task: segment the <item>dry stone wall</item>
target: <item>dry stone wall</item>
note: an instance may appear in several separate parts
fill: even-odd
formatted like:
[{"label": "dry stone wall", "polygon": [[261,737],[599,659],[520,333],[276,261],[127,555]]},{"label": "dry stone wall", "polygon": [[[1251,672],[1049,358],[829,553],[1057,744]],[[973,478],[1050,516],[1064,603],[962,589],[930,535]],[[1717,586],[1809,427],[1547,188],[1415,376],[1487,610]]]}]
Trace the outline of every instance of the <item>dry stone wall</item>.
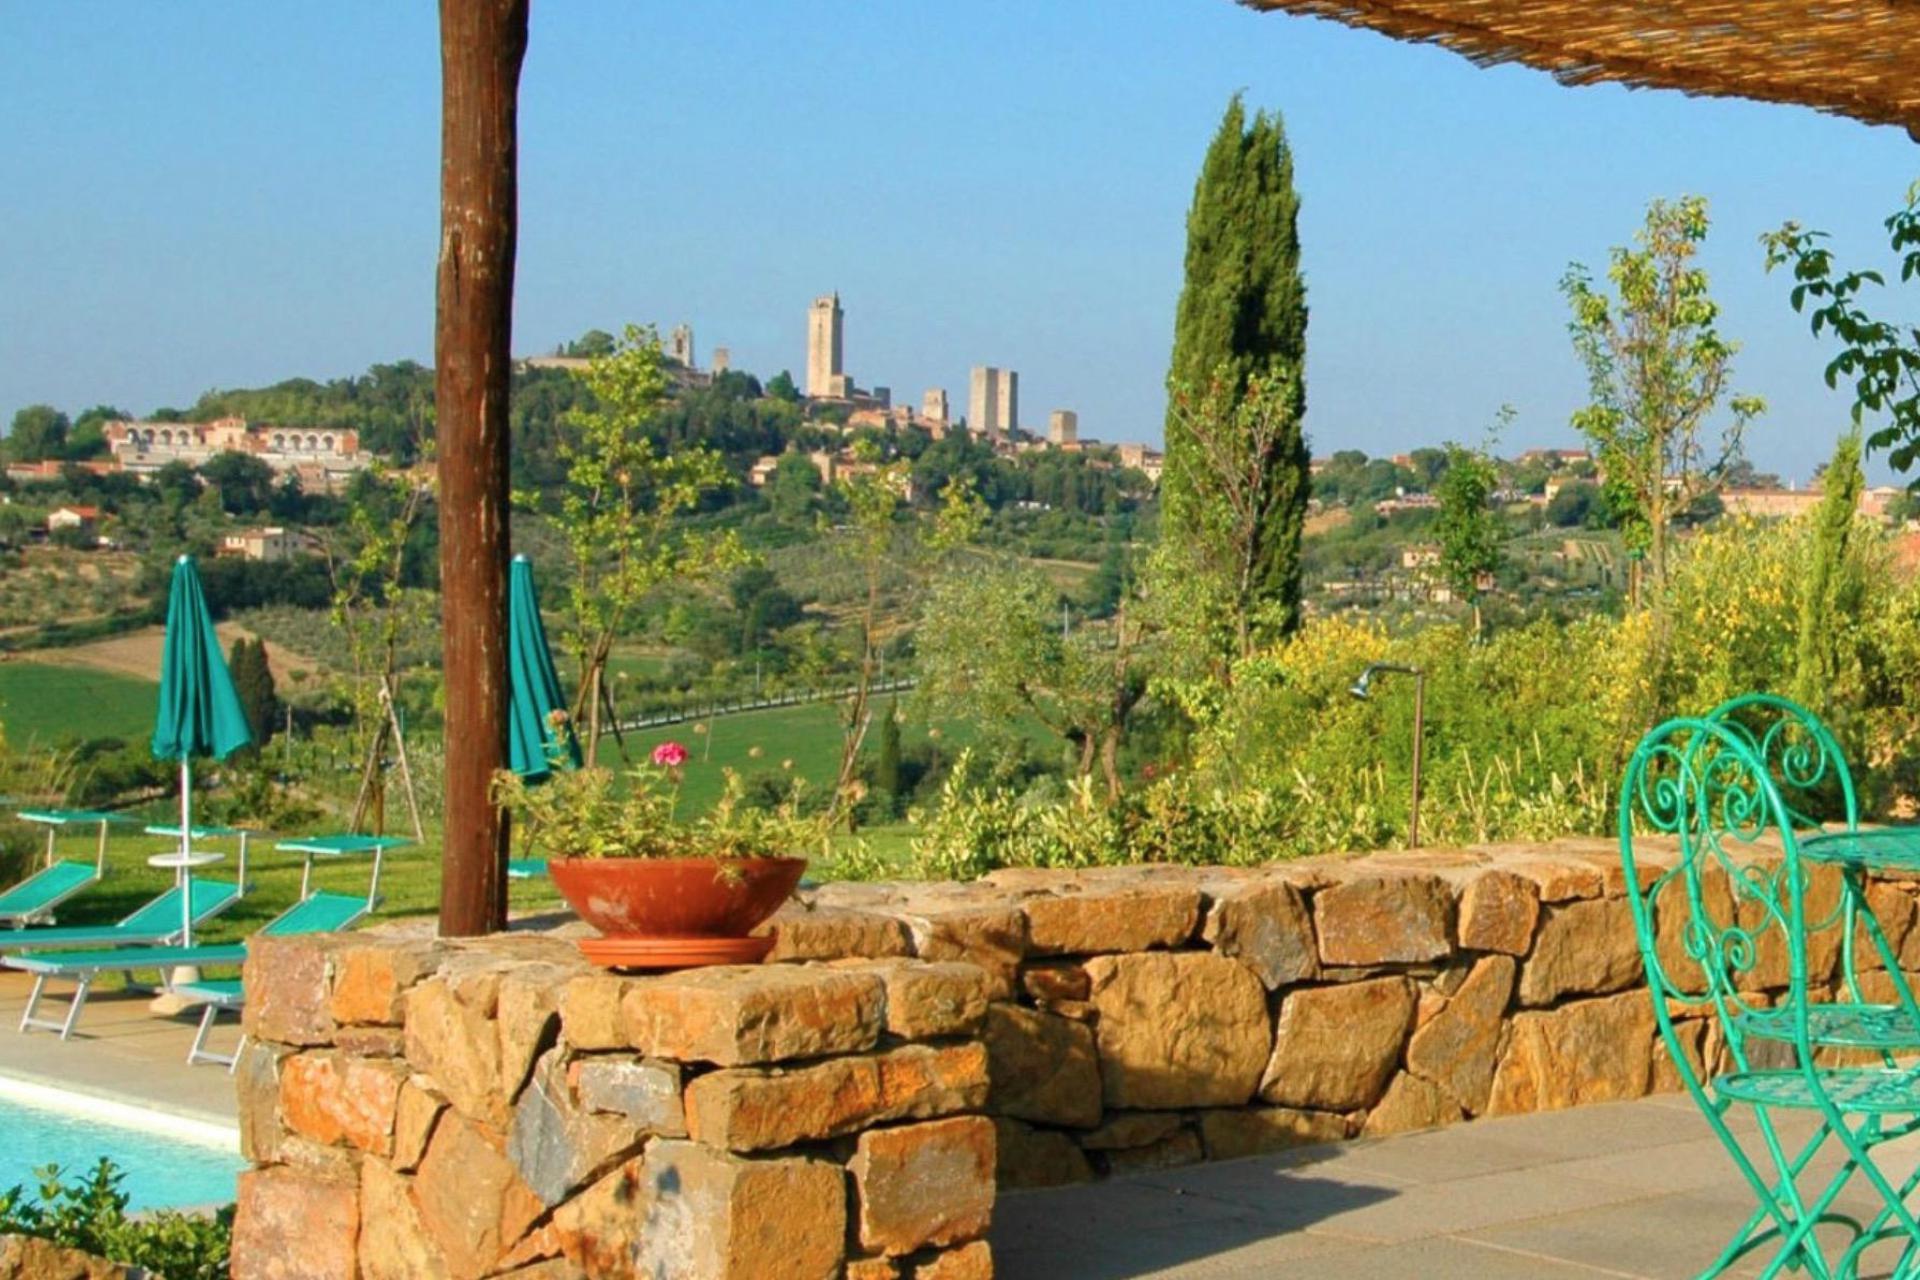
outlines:
[{"label": "dry stone wall", "polygon": [[[992,1275],[987,1233],[996,1193],[1678,1088],[1644,990],[1622,870],[1610,841],[1312,860],[1252,869],[1143,868],[1001,872],[978,884],[829,884],[782,910],[771,964],[636,978],[591,969],[562,937],[520,934],[459,944],[374,935],[261,940],[248,959],[248,1044],[236,1073],[249,1171],[242,1175],[233,1274],[241,1280],[635,1276],[719,1280],[767,1277],[962,1280]],[[1875,887],[1902,959],[1920,947],[1906,888]],[[1711,1065],[1723,1055],[1710,1025],[1682,1023],[1689,1056]],[[1785,956],[1762,954],[1755,986],[1784,985]],[[1831,978],[1838,941],[1815,947],[1814,972]],[[1671,966],[1685,964],[1677,928],[1661,922]]]}]

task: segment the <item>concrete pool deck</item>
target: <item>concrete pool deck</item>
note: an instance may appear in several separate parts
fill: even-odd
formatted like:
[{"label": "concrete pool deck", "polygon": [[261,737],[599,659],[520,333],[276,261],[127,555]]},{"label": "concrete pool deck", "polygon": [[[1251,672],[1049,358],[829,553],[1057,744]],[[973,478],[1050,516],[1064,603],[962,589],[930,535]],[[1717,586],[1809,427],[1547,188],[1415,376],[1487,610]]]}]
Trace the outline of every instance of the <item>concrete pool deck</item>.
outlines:
[{"label": "concrete pool deck", "polygon": [[[1436,1131],[1299,1150],[1275,1156],[1182,1168],[1060,1190],[1002,1194],[995,1208],[991,1235],[999,1280],[1217,1280],[1228,1277],[1312,1276],[1316,1280],[1377,1280],[1380,1276],[1470,1280],[1692,1279],[1710,1262],[1754,1206],[1732,1165],[1687,1097],[1668,1095],[1641,1101],[1478,1121]],[[1897,1180],[1920,1163],[1920,1134],[1881,1147],[1881,1167]],[[1861,1276],[1887,1275],[1900,1250],[1886,1243],[1869,1253]],[[1837,1204],[1845,1211],[1871,1213],[1878,1200],[1851,1186]],[[1727,1274],[1753,1277],[1764,1269],[1764,1248]],[[1839,1161],[1824,1151],[1811,1167],[1831,1173]],[[1753,1133],[1750,1111],[1733,1121],[1736,1132]],[[1781,1126],[1795,1138],[1812,1132],[1805,1122]]]},{"label": "concrete pool deck", "polygon": [[[18,1033],[17,1028],[31,985],[28,975],[0,970],[0,1075],[57,1089],[109,1098],[229,1127],[235,1124],[236,1106],[232,1078],[219,1066],[188,1066],[185,1060],[199,1017],[197,1010],[172,1018],[154,1016],[148,1009],[150,994],[96,991],[73,1038],[64,1042],[51,1032]],[[238,1039],[238,1019],[228,1016],[213,1034],[212,1044],[223,1051]]]}]

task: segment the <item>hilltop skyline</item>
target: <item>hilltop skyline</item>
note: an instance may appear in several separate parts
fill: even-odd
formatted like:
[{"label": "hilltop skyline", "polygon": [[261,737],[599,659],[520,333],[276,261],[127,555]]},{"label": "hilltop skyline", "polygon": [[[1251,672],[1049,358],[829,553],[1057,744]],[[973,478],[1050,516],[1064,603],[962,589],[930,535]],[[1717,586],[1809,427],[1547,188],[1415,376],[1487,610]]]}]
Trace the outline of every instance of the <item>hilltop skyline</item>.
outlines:
[{"label": "hilltop skyline", "polygon": [[[1555,284],[1570,259],[1599,268],[1650,197],[1698,190],[1713,201],[1716,227],[1706,255],[1730,335],[1745,342],[1737,385],[1772,402],[1748,450],[1758,466],[1804,481],[1846,419],[1819,379],[1827,354],[1786,306],[1786,282],[1763,275],[1756,236],[1789,217],[1834,231],[1843,256],[1874,261],[1874,234],[1914,173],[1910,140],[1794,109],[1606,89],[1569,92],[1524,69],[1479,72],[1454,57],[1312,22],[1251,13],[1222,4],[1051,6],[845,13],[832,6],[723,4],[637,15],[610,3],[539,8],[524,81],[522,227],[516,351],[543,352],[591,327],[683,322],[760,377],[806,366],[800,308],[826,288],[847,300],[850,368],[906,398],[938,385],[958,399],[972,364],[1018,368],[1026,406],[1075,408],[1088,435],[1156,442],[1186,208],[1203,148],[1233,90],[1285,114],[1298,166],[1310,308],[1308,427],[1314,451],[1389,454],[1450,437],[1477,441],[1503,402],[1519,409],[1506,448],[1573,442],[1565,420],[1583,391]],[[0,45],[12,53],[0,103],[21,126],[0,140],[0,167],[18,177],[0,220],[0,422],[24,404],[182,406],[210,387],[356,374],[378,360],[430,359],[438,91],[433,15],[363,2],[321,15],[216,5],[169,13],[87,4],[0,12]]]}]

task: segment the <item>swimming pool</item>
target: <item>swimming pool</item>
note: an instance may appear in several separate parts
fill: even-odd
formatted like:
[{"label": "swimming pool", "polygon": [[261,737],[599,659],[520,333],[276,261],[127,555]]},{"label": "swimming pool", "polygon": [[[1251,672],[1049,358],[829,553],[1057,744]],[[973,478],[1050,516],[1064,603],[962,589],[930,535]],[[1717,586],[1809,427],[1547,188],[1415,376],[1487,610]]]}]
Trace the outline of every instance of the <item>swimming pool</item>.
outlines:
[{"label": "swimming pool", "polygon": [[122,1185],[134,1210],[225,1204],[234,1198],[236,1173],[246,1166],[237,1149],[237,1135],[233,1128],[0,1076],[0,1190],[20,1183],[31,1191],[38,1183],[33,1170],[49,1164],[60,1165],[63,1176],[76,1177],[90,1169],[102,1155],[112,1158],[125,1175]]}]

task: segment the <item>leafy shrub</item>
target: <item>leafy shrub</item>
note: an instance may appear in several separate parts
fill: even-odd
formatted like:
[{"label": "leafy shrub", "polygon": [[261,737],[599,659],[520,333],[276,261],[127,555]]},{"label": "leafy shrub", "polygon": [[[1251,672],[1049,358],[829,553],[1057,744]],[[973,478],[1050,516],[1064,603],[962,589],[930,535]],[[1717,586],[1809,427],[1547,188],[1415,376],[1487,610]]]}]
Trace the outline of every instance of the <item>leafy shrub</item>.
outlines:
[{"label": "leafy shrub", "polygon": [[166,1280],[223,1280],[228,1275],[233,1209],[228,1205],[209,1217],[164,1210],[131,1218],[127,1212],[129,1198],[120,1188],[125,1175],[105,1157],[76,1181],[64,1181],[57,1165],[36,1169],[37,1186],[31,1194],[19,1185],[0,1193],[0,1233],[33,1236],[117,1262],[143,1267]]},{"label": "leafy shrub", "polygon": [[[1079,790],[1063,798],[980,776],[972,761],[959,763],[921,822],[915,853],[922,873],[968,879],[1003,865],[1069,866],[1148,861],[1234,864],[1304,854],[1389,846],[1405,840],[1410,816],[1413,679],[1384,675],[1364,702],[1350,695],[1352,681],[1373,661],[1420,667],[1426,674],[1421,838],[1434,845],[1542,839],[1611,829],[1616,781],[1639,736],[1667,714],[1699,714],[1742,691],[1794,689],[1802,568],[1811,552],[1810,523],[1730,521],[1686,541],[1658,607],[1620,619],[1535,620],[1478,643],[1452,625],[1393,635],[1375,622],[1315,620],[1289,640],[1236,665],[1231,680],[1166,680],[1161,693],[1182,706],[1194,726],[1181,768],[1148,765],[1117,805],[1103,808]],[[1848,575],[1862,585],[1856,609],[1822,619],[1838,656],[1837,677],[1822,683],[1814,710],[1836,726],[1872,817],[1911,811],[1920,780],[1920,588],[1894,574],[1887,539],[1863,528],[1846,551]]]}]

